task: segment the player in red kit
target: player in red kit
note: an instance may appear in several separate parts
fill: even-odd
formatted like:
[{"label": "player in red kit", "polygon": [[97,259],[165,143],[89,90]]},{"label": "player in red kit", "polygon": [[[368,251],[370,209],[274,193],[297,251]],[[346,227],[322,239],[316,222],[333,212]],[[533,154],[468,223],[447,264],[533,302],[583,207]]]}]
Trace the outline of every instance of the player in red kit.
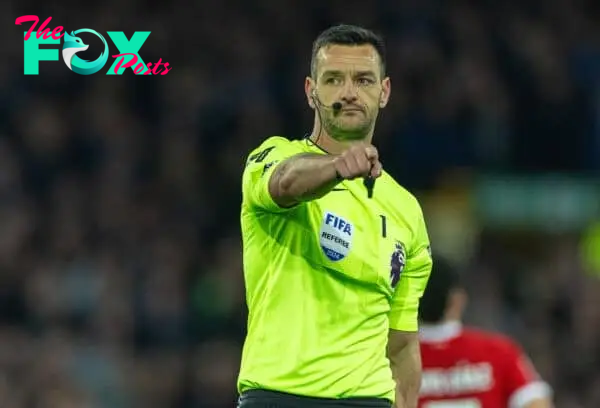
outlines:
[{"label": "player in red kit", "polygon": [[423,372],[419,403],[419,408],[552,408],[551,389],[538,375],[534,367],[518,345],[503,335],[465,327],[460,322],[467,298],[465,290],[461,287],[458,272],[443,259],[435,259],[432,273],[419,307],[421,320],[420,337]]}]

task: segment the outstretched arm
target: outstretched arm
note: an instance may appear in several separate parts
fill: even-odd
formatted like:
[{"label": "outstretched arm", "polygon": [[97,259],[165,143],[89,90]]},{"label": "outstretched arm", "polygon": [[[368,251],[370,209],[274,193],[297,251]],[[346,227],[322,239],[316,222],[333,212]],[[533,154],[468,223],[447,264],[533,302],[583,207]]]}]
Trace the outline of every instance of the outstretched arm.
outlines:
[{"label": "outstretched arm", "polygon": [[340,155],[336,156],[310,153],[300,154],[289,158],[277,166],[269,181],[269,192],[274,202],[284,208],[290,207],[302,202],[316,199],[325,195],[342,180],[370,176],[375,178],[380,176],[382,170],[377,151],[373,146],[361,143],[352,146]]}]

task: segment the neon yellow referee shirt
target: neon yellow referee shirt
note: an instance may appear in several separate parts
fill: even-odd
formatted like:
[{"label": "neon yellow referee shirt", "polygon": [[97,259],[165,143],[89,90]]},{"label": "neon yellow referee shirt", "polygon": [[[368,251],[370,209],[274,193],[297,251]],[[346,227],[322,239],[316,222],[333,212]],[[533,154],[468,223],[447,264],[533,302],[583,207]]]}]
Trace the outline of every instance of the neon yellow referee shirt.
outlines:
[{"label": "neon yellow referee shirt", "polygon": [[395,400],[395,386],[386,352],[389,328],[412,332],[418,329],[417,317],[419,300],[426,286],[432,265],[428,236],[421,209],[415,197],[399,185],[385,172],[376,182],[373,196],[369,199],[362,180],[344,181],[322,198],[301,204],[291,209],[282,209],[273,200],[268,190],[269,179],[277,165],[288,157],[304,152],[325,153],[308,140],[290,141],[284,137],[272,136],[250,154],[243,175],[243,199],[241,213],[245,285],[249,317],[238,382],[238,390],[265,389],[312,397],[335,398],[369,397]]}]

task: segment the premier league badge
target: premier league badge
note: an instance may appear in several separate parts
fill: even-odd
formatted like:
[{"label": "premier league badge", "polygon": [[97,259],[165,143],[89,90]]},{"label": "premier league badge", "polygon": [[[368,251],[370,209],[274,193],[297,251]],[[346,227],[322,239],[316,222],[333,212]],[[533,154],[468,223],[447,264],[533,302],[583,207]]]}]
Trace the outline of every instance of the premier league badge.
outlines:
[{"label": "premier league badge", "polygon": [[392,289],[396,287],[400,279],[400,276],[406,264],[406,252],[402,243],[398,242],[395,245],[395,250],[391,256],[390,268],[391,266],[390,277]]}]

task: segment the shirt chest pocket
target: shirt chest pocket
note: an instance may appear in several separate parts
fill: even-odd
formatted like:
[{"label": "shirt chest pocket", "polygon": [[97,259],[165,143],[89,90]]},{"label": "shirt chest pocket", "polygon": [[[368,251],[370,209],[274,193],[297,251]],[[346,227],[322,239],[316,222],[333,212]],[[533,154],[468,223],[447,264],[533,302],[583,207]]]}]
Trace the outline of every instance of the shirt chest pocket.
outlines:
[{"label": "shirt chest pocket", "polygon": [[377,259],[378,251],[377,242],[372,236],[372,227],[369,223],[366,215],[356,216],[351,208],[344,208],[339,206],[330,209],[324,206],[315,207],[311,213],[310,241],[305,243],[302,251],[311,262],[324,267],[337,274],[353,280],[362,281],[369,280],[372,268],[373,258]]},{"label": "shirt chest pocket", "polygon": [[310,243],[313,250],[305,249],[311,260],[347,278],[377,287],[390,295],[397,284],[406,261],[406,241],[407,231],[396,224],[388,221],[387,217],[374,213],[363,213],[360,217],[352,216],[358,212],[347,208],[338,208],[331,210],[324,208],[319,211],[313,212],[316,216],[312,221],[314,241]]}]

